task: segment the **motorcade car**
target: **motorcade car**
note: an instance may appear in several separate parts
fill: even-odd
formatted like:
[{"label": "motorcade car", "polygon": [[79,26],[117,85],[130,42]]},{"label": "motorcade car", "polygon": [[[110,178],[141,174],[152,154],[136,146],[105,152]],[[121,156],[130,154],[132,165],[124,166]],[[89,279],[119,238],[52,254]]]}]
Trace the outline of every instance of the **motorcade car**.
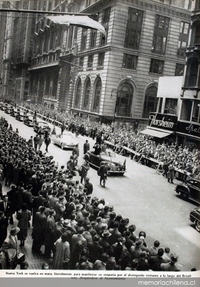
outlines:
[{"label": "motorcade car", "polygon": [[181,197],[186,200],[190,199],[191,200],[199,204],[200,204],[200,180],[193,178],[191,178],[180,184],[178,184],[175,188],[176,193],[180,194]]},{"label": "motorcade car", "polygon": [[39,134],[43,134],[48,133],[50,134],[51,130],[49,125],[44,121],[36,121],[34,125],[33,126],[34,131]]},{"label": "motorcade car", "polygon": [[17,109],[16,109],[13,107],[11,107],[10,114],[11,116],[15,117],[17,113]]},{"label": "motorcade car", "polygon": [[24,124],[30,127],[33,127],[34,125],[34,119],[32,115],[30,114],[26,114],[24,118]]},{"label": "motorcade car", "polygon": [[24,113],[23,111],[18,109],[15,115],[16,120],[21,121],[25,120],[24,119],[25,114]]},{"label": "motorcade car", "polygon": [[5,113],[10,114],[12,106],[8,104],[5,104],[5,111],[4,109]]},{"label": "motorcade car", "polygon": [[0,105],[0,110],[4,111],[5,109],[5,105],[1,100]]},{"label": "motorcade car", "polygon": [[190,212],[189,217],[190,221],[193,223],[194,223],[195,228],[199,233],[200,231],[200,207],[194,209]]},{"label": "motorcade car", "polygon": [[90,151],[87,153],[89,157],[89,162],[90,166],[96,169],[98,169],[99,168],[102,161],[103,161],[107,168],[107,171],[108,175],[124,175],[124,174],[126,171],[126,160],[121,156],[117,154],[111,150],[107,150],[106,153],[101,153],[98,155],[95,154],[94,151]]},{"label": "motorcade car", "polygon": [[74,138],[72,134],[70,133],[66,133],[57,135],[53,134],[51,136],[51,140],[53,144],[54,142],[54,144],[59,146],[62,149],[72,149],[76,146],[78,145],[78,141],[75,139]]}]

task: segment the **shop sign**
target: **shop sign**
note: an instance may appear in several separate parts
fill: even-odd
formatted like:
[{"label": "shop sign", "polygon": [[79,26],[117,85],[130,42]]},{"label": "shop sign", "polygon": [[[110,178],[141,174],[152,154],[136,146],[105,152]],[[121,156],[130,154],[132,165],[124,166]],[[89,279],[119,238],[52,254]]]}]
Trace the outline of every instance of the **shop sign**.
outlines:
[{"label": "shop sign", "polygon": [[177,132],[179,132],[183,133],[187,135],[191,135],[193,136],[200,137],[200,125],[191,123],[180,122],[179,120],[177,128]]},{"label": "shop sign", "polygon": [[149,120],[149,126],[153,127],[158,128],[169,130],[176,130],[177,118],[177,116],[175,116],[164,114],[154,113],[150,113]]}]

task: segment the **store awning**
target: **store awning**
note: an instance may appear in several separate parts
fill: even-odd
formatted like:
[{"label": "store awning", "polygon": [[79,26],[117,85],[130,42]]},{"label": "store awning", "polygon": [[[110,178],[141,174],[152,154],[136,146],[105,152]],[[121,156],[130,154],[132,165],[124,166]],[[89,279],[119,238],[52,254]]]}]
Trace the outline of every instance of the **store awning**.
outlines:
[{"label": "store awning", "polygon": [[148,135],[153,137],[162,138],[166,137],[172,134],[173,132],[174,131],[170,131],[161,129],[154,129],[149,127],[142,131],[140,133]]}]

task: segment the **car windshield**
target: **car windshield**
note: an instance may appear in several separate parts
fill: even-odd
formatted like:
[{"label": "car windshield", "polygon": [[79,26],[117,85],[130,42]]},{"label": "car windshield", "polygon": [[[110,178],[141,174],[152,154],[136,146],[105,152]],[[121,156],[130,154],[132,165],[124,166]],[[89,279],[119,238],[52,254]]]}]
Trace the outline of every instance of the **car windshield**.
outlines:
[{"label": "car windshield", "polygon": [[48,124],[44,122],[40,122],[39,121],[38,126],[43,127],[48,127]]},{"label": "car windshield", "polygon": [[187,183],[190,184],[200,187],[200,182],[192,179],[193,180],[188,180]]}]

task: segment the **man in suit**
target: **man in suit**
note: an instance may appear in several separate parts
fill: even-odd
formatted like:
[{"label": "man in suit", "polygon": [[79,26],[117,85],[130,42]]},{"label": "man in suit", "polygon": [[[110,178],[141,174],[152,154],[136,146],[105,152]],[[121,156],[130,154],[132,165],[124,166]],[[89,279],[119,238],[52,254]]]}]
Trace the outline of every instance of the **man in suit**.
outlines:
[{"label": "man in suit", "polygon": [[33,225],[35,220],[35,215],[38,210],[38,209],[40,206],[44,206],[46,201],[46,200],[42,195],[40,191],[39,190],[38,196],[35,196],[33,200],[32,207],[33,205]]},{"label": "man in suit", "polygon": [[161,269],[160,265],[163,263],[165,263],[165,261],[162,257],[164,253],[164,252],[163,248],[159,248],[158,251],[157,255],[153,256],[150,257],[148,261],[148,262],[150,265],[150,269],[154,271],[160,271]]},{"label": "man in suit", "polygon": [[15,236],[19,233],[20,229],[19,227],[13,227],[10,229],[10,233],[8,237],[4,242],[2,246],[2,251],[3,249],[4,253],[2,260],[2,269],[14,269],[17,267],[17,263],[18,245],[17,236]]},{"label": "man in suit", "polygon": [[38,253],[40,252],[40,249],[41,247],[44,243],[45,230],[46,230],[47,219],[45,213],[44,214],[45,208],[44,206],[40,206],[38,213],[37,211],[35,215],[35,220],[33,226],[32,239],[33,237],[32,251]]},{"label": "man in suit", "polygon": [[0,211],[0,249],[2,245],[7,236],[7,235],[8,219],[5,217],[7,216],[5,216],[3,211]]},{"label": "man in suit", "polygon": [[101,258],[102,255],[104,250],[103,251],[103,247],[99,244],[100,237],[96,234],[93,238],[93,242],[89,243],[88,242],[89,256],[89,260],[93,263],[100,258]]},{"label": "man in suit", "polygon": [[107,177],[107,168],[104,162],[102,161],[98,170],[98,174],[100,177],[100,185],[104,187],[105,187],[105,185]]},{"label": "man in suit", "polygon": [[[3,200],[0,201],[0,211],[2,211],[7,219],[9,219],[10,215],[11,215],[10,212],[10,202],[8,201],[8,197],[9,196],[5,195],[3,196]],[[13,224],[12,218],[11,216],[10,224]]]},{"label": "man in suit", "polygon": [[83,153],[86,154],[90,149],[90,145],[88,141],[89,140],[86,140],[83,146]]},{"label": "man in suit", "polygon": [[87,177],[86,176],[85,181],[84,190],[86,194],[87,195],[91,195],[93,191],[93,185],[94,184],[90,183],[90,179]]}]

